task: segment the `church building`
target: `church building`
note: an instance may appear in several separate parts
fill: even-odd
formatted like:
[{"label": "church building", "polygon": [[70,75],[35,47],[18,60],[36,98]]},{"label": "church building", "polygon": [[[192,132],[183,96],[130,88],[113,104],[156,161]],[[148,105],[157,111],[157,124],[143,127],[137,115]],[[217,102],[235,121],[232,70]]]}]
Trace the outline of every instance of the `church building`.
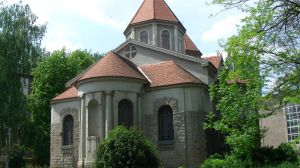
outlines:
[{"label": "church building", "polygon": [[182,166],[189,168],[196,168],[207,158],[207,136],[203,126],[206,113],[213,110],[213,105],[209,97],[209,84],[215,82],[217,73],[222,63],[222,56],[203,57],[201,52],[196,46],[188,35],[184,26],[175,15],[164,0],[145,0],[140,7],[124,32],[126,40],[90,67],[66,83],[66,91],[51,100],[51,167],[89,167],[93,161],[96,146],[107,137],[110,130],[119,125],[123,125],[127,127],[135,127],[141,130],[148,139],[155,144],[165,168],[176,168]]}]

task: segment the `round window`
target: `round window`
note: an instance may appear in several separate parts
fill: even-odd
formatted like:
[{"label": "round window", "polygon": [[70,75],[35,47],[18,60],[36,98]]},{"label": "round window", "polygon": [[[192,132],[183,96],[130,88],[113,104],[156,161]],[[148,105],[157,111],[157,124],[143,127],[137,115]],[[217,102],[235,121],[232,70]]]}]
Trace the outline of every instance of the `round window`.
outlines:
[{"label": "round window", "polygon": [[137,51],[136,47],[132,46],[128,46],[125,50],[125,56],[130,59],[134,58],[136,56],[137,52]]}]

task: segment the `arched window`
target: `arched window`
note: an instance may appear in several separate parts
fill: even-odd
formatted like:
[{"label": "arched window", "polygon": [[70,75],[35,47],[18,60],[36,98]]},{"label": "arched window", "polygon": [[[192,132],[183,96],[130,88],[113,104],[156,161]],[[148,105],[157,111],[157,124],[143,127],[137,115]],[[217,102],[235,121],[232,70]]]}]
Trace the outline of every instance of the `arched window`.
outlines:
[{"label": "arched window", "polygon": [[63,145],[72,145],[73,143],[73,128],[74,124],[73,117],[70,115],[66,115],[68,116],[64,117],[63,124]]},{"label": "arched window", "polygon": [[142,31],[140,34],[140,42],[142,42],[148,44],[148,32],[146,31]]},{"label": "arched window", "polygon": [[161,33],[161,41],[162,45],[161,43],[162,48],[169,49],[170,49],[170,32],[167,30],[163,30]]},{"label": "arched window", "polygon": [[88,136],[97,136],[101,135],[99,133],[100,130],[99,130],[101,122],[98,112],[98,102],[94,99],[90,101],[88,105]]},{"label": "arched window", "polygon": [[174,136],[173,119],[173,111],[171,107],[167,105],[160,107],[158,112],[159,128],[159,141],[167,141],[174,140]]},{"label": "arched window", "polygon": [[182,37],[180,35],[178,38],[178,52],[181,53],[182,53],[183,43]]},{"label": "arched window", "polygon": [[133,126],[133,103],[130,101],[126,99],[124,99],[120,101],[118,105],[118,125],[123,125],[128,128]]}]

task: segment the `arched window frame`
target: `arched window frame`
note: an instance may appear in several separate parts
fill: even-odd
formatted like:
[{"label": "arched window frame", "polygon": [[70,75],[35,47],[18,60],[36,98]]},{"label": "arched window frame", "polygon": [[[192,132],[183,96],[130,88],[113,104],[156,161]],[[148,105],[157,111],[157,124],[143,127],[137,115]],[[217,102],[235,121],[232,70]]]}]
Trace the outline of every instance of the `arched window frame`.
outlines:
[{"label": "arched window frame", "polygon": [[[174,114],[172,107],[168,105],[162,105],[158,110],[158,136],[159,144],[174,144],[174,133],[173,116],[173,112]],[[171,111],[166,111],[167,110],[163,108],[166,108]],[[168,128],[163,128],[163,127],[167,127]],[[167,113],[169,112],[169,114]]]},{"label": "arched window frame", "polygon": [[74,128],[74,119],[72,115],[66,115],[63,120],[63,146],[72,145],[73,145],[73,140],[74,132],[73,134]]},{"label": "arched window frame", "polygon": [[[134,106],[131,100],[127,99],[123,99],[119,101],[118,106],[118,125],[122,125],[128,128],[132,127],[133,125],[133,120]],[[122,105],[126,105],[129,109],[124,110],[121,106],[124,106]],[[124,114],[124,112],[129,112],[129,114]],[[121,104],[123,103],[129,103],[127,104]],[[124,118],[124,117],[128,117],[129,118]],[[128,122],[129,123],[124,123],[124,122]]]},{"label": "arched window frame", "polygon": [[[171,34],[170,30],[166,29],[162,29],[160,33],[160,44],[162,48],[166,49],[171,50],[172,46],[171,39]],[[166,47],[164,45],[163,34],[164,32],[168,32],[169,40],[168,39],[169,45],[170,46]]]},{"label": "arched window frame", "polygon": [[[146,30],[144,30],[140,32],[139,37],[139,41],[146,44],[149,44],[149,32]],[[146,40],[143,39],[144,37],[145,39]],[[144,33],[146,34],[143,34]]]},{"label": "arched window frame", "polygon": [[87,134],[89,136],[101,136],[98,133],[99,130],[97,130],[98,128],[97,124],[92,122],[96,122],[96,121],[101,122],[101,120],[99,121],[98,120],[91,122],[90,121],[98,118],[99,116],[98,109],[99,111],[99,104],[97,100],[93,99],[89,101],[88,106],[88,110],[87,117],[89,121],[88,125]]}]

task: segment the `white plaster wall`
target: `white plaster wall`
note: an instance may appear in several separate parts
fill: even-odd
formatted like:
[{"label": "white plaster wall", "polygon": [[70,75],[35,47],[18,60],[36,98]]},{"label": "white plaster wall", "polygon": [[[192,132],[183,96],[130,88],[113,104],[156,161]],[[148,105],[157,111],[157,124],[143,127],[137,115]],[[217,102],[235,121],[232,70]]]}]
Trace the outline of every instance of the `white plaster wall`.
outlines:
[{"label": "white plaster wall", "polygon": [[[131,61],[138,66],[143,66],[143,65],[160,63],[160,62],[173,60],[174,61],[179,65],[191,73],[205,83],[208,84],[211,82],[208,75],[208,67],[203,67],[201,64],[194,62],[186,60],[170,55],[157,51],[138,46],[134,46],[137,48],[137,55],[133,58],[129,60]],[[118,54],[126,58],[125,55],[125,48],[118,53]]]},{"label": "white plaster wall", "polygon": [[61,117],[63,116],[60,115],[61,111],[67,108],[73,108],[77,109],[78,113],[77,115],[79,116],[80,108],[80,100],[74,100],[72,101],[62,102],[56,103],[51,105],[51,124],[59,124],[61,120]]},{"label": "white plaster wall", "polygon": [[184,89],[185,93],[185,107],[186,111],[195,111],[208,112],[211,110],[210,107],[209,95],[207,94],[208,92],[208,88],[196,87],[188,87]]},{"label": "white plaster wall", "polygon": [[100,80],[98,81],[92,81],[80,84],[79,83],[78,90],[78,94],[81,95],[85,94],[86,93],[96,92],[103,91],[117,91],[136,92],[141,92],[143,85],[143,83],[138,83],[133,81],[113,80]]},{"label": "white plaster wall", "polygon": [[144,115],[150,115],[154,113],[153,107],[154,109],[154,103],[157,99],[168,98],[172,97],[178,100],[178,105],[177,103],[178,109],[179,113],[180,112],[184,111],[184,100],[183,102],[184,96],[184,92],[183,88],[168,88],[170,89],[156,90],[149,92],[143,96],[143,106],[142,108]]},{"label": "white plaster wall", "polygon": [[166,88],[167,89],[155,90],[149,92],[143,96],[143,111],[145,115],[148,115],[153,113],[153,104],[155,100],[167,97],[167,98],[171,97],[177,99],[178,101],[178,112],[189,111],[197,111],[208,112],[211,110],[210,107],[210,102],[209,100],[207,88],[199,86],[192,86],[190,87]]}]

